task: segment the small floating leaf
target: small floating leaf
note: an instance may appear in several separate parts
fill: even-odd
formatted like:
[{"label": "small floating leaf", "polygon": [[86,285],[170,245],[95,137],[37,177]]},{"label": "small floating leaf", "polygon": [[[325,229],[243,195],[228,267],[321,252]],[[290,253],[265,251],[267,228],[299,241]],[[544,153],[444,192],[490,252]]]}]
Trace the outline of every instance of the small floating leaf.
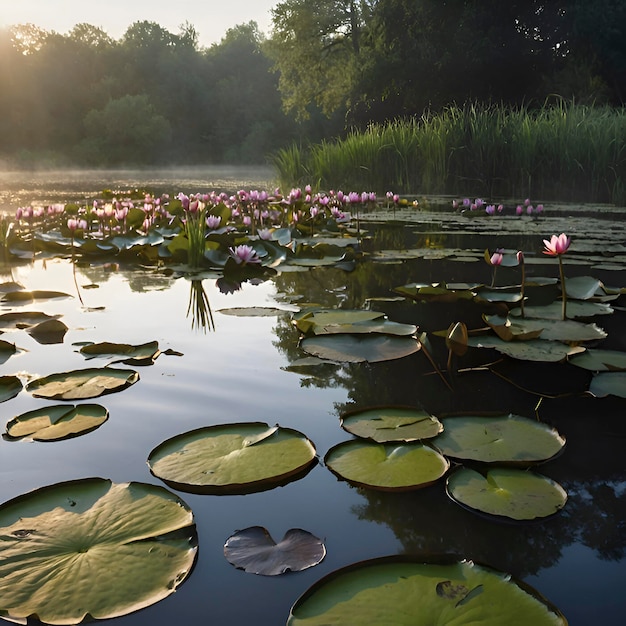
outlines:
[{"label": "small floating leaf", "polygon": [[482,348],[494,348],[499,352],[516,359],[522,360],[544,362],[558,362],[563,360],[567,357],[584,351],[583,347],[573,347],[557,341],[547,341],[536,339],[525,341],[504,341],[498,337],[488,336],[482,336],[480,337],[470,337],[468,343],[470,346]]},{"label": "small floating leaf", "polygon": [[15,376],[0,376],[0,402],[6,401],[18,395],[23,388],[23,384],[19,378]]},{"label": "small floating leaf", "polygon": [[58,318],[60,316],[51,316],[41,312],[11,312],[0,315],[0,328],[23,328],[27,327]]},{"label": "small floating leaf", "polygon": [[33,291],[17,291],[7,292],[2,298],[2,302],[11,302],[15,303],[26,302],[30,302],[34,300],[44,300],[60,298],[71,298],[71,295],[63,292],[43,290],[37,290]]},{"label": "small floating leaf", "polygon": [[300,347],[307,353],[329,361],[357,363],[364,362],[377,362],[401,358],[414,353],[420,350],[420,343],[412,337],[398,337],[383,335],[363,336],[346,334],[338,335],[324,335],[304,338],[300,343]]},{"label": "small floating leaf", "polygon": [[604,397],[610,395],[626,398],[626,372],[607,372],[597,374],[592,378],[589,389],[592,394],[597,397]]},{"label": "small floating leaf", "polygon": [[588,370],[601,372],[602,371],[626,371],[626,352],[610,350],[594,349],[588,349],[583,353],[572,357],[569,361],[572,365]]},{"label": "small floating leaf", "polygon": [[65,400],[87,399],[110,393],[120,391],[133,384],[139,379],[138,373],[132,370],[125,370],[104,367],[84,369],[55,374],[31,381],[25,388],[36,397],[42,397],[50,399]]},{"label": "small floating leaf", "polygon": [[567,626],[567,621],[558,610],[527,585],[520,586],[509,575],[469,561],[451,562],[451,559],[426,560],[407,556],[396,556],[375,559],[354,564],[335,571],[315,583],[296,602],[291,609],[287,626],[339,626],[361,624],[405,626],[440,624],[480,624],[484,626]]},{"label": "small floating leaf", "polygon": [[46,345],[63,343],[68,328],[62,321],[55,319],[50,319],[27,329],[27,331],[39,344]]},{"label": "small floating leaf", "polygon": [[60,405],[54,405],[24,413],[14,418],[7,423],[6,430],[8,438],[13,439],[29,438],[35,441],[56,441],[85,434],[96,429],[108,419],[108,411],[102,406],[95,404],[85,404],[76,406]]},{"label": "small floating leaf", "polygon": [[227,560],[237,568],[253,574],[272,576],[301,571],[319,564],[324,558],[326,551],[323,541],[307,531],[300,529],[289,529],[277,545],[266,528],[255,526],[238,531],[228,538],[224,546],[224,554]]},{"label": "small floating leaf", "polygon": [[[567,301],[567,316],[570,318],[589,318],[598,315],[607,315],[613,313],[613,308],[609,305],[604,303],[584,301]],[[561,302],[555,302],[544,306],[525,306],[524,311],[525,318],[548,319],[558,320],[562,319],[562,306]],[[510,314],[516,316],[521,316],[521,309],[513,309]]]},{"label": "small floating leaf", "polygon": [[542,340],[569,342],[580,342],[604,339],[608,335],[605,331],[594,324],[585,324],[572,320],[531,319],[519,318],[512,319],[495,316],[483,316],[488,325],[493,328],[500,338],[506,341],[514,339],[524,341],[537,338],[540,334]]},{"label": "small floating leaf", "polygon": [[565,439],[553,428],[541,422],[516,415],[510,414],[495,417],[477,416],[451,416],[442,419],[444,431],[431,442],[446,456],[456,459],[471,460],[489,463],[502,462],[524,465],[546,461],[559,454],[565,445]]},{"label": "small floating leaf", "polygon": [[202,493],[239,493],[259,491],[277,486],[299,476],[315,463],[316,453],[313,443],[301,432],[281,427],[271,427],[264,423],[250,423],[226,424],[197,429],[174,437],[160,444],[149,454],[148,463],[153,474],[168,484],[179,489]]},{"label": "small floating leaf", "polygon": [[151,605],[172,594],[192,570],[197,550],[197,538],[192,512],[182,500],[162,487],[139,483],[114,484],[100,477],[46,486],[0,505],[0,615],[11,620],[25,620],[32,617],[49,624],[78,624],[86,618],[105,619],[124,615]]},{"label": "small floating leaf", "polygon": [[442,432],[443,426],[437,418],[420,409],[408,407],[395,407],[391,406],[365,409],[344,414],[341,418],[341,425],[343,429],[354,435],[381,443],[396,441],[408,442],[431,438]]},{"label": "small floating leaf", "polygon": [[579,276],[565,279],[565,285],[567,297],[582,300],[588,300],[595,296],[596,292],[602,287],[602,283],[597,279],[590,276]]},{"label": "small floating leaf", "polygon": [[520,521],[527,521],[550,516],[561,510],[567,501],[567,493],[558,483],[544,476],[523,470],[511,468],[492,468],[484,475],[472,469],[460,467],[449,476],[447,482],[447,492],[452,499],[462,505],[479,512]]},{"label": "small floating leaf", "polygon": [[131,365],[152,365],[160,353],[157,340],[142,344],[135,345],[120,343],[105,342],[90,344],[84,346],[79,350],[85,357],[89,359],[97,357],[121,357],[112,362],[120,362]]},{"label": "small floating leaf", "polygon": [[442,477],[450,467],[448,461],[434,449],[426,445],[414,443],[392,443],[384,444],[358,440],[353,440],[338,444],[329,450],[324,459],[326,465],[334,474],[355,485],[388,491],[404,491],[417,489],[430,485]]}]

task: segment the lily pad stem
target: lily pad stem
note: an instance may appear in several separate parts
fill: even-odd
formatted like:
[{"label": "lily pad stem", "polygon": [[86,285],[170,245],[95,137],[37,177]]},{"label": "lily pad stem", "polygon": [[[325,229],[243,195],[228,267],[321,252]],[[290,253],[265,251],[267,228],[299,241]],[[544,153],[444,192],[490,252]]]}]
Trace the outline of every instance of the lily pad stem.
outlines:
[{"label": "lily pad stem", "polygon": [[558,257],[559,261],[559,265],[560,279],[562,295],[562,320],[567,320],[566,314],[567,298],[564,273],[563,266],[562,257],[560,254]]}]

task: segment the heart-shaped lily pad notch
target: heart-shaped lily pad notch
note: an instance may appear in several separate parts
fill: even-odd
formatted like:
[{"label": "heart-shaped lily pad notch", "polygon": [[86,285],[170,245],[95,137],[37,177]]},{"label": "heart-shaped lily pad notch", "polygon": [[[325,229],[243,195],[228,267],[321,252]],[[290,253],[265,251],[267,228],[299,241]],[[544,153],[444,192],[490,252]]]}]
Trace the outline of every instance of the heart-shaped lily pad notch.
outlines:
[{"label": "heart-shaped lily pad notch", "polygon": [[449,461],[438,452],[429,446],[416,443],[391,443],[385,444],[362,440],[352,440],[336,445],[327,452],[324,461],[329,470],[339,477],[355,485],[383,491],[405,491],[418,489],[432,484],[441,478],[449,468]]},{"label": "heart-shaped lily pad notch", "polygon": [[93,343],[88,344],[81,347],[80,352],[88,359],[99,357],[106,358],[113,358],[113,362],[141,366],[153,364],[160,354],[159,346],[157,341],[152,341],[146,343],[137,345],[107,342]]},{"label": "heart-shaped lily pad notch", "polygon": [[487,470],[484,474],[469,468],[460,467],[449,476],[447,482],[447,493],[454,501],[471,510],[492,516],[518,521],[529,521],[552,516],[564,507],[567,500],[567,493],[559,484],[547,477],[520,469],[497,467]]},{"label": "heart-shaped lily pad notch", "polygon": [[55,374],[31,381],[26,388],[33,396],[59,400],[72,400],[93,398],[106,394],[120,391],[135,383],[139,378],[138,373],[132,370],[124,370],[105,367],[84,369]]},{"label": "heart-shaped lily pad notch", "polygon": [[11,375],[12,376],[0,376],[0,402],[3,402],[13,398],[21,392],[23,388],[23,384],[19,378]]},{"label": "heart-shaped lily pad notch", "polygon": [[16,620],[32,617],[49,624],[77,624],[84,620],[105,619],[121,616],[151,605],[173,593],[191,572],[197,552],[197,537],[192,512],[182,500],[162,487],[139,483],[116,484],[100,477],[50,485],[21,496],[0,505],[0,616]]},{"label": "heart-shaped lily pad notch", "polygon": [[374,407],[346,413],[341,416],[341,427],[348,432],[358,437],[372,440],[381,443],[399,441],[410,442],[434,437],[443,431],[443,426],[438,419],[421,409],[413,407],[384,406],[382,407]]},{"label": "heart-shaped lily pad notch", "polygon": [[337,335],[323,335],[304,338],[300,343],[300,347],[307,353],[320,358],[336,362],[360,363],[365,362],[379,362],[401,358],[419,351],[421,346],[417,340],[411,337],[401,337],[386,335],[365,335],[339,334]]},{"label": "heart-shaped lily pad notch", "polygon": [[291,609],[287,626],[342,626],[348,624],[392,624],[396,626],[412,626],[424,624],[480,624],[484,626],[567,626],[567,619],[528,585],[518,583],[509,575],[471,561],[446,558],[424,560],[408,556],[392,556],[356,563],[335,571],[313,584],[295,603]]},{"label": "heart-shaped lily pad notch", "polygon": [[445,456],[456,459],[478,461],[486,463],[503,463],[526,466],[549,460],[560,454],[565,445],[565,439],[553,428],[541,422],[512,414],[491,417],[477,415],[461,416],[453,416],[442,418],[444,429],[443,433],[437,436],[432,442]]},{"label": "heart-shaped lily pad notch", "polygon": [[268,576],[275,576],[290,572],[296,572],[304,570],[319,564],[325,557],[326,549],[323,541],[309,532],[301,529],[291,529],[286,532],[283,538],[279,543],[275,542],[266,528],[256,526],[238,531],[228,538],[224,546],[224,554],[227,560],[235,567],[249,573]]},{"label": "heart-shaped lily pad notch", "polygon": [[295,430],[259,422],[213,425],[187,432],[167,440],[151,451],[148,458],[148,464],[153,474],[174,488],[194,493],[219,494],[235,494],[252,493],[274,488],[300,478],[306,474],[316,462],[316,450],[314,444],[303,434]]},{"label": "heart-shaped lily pad notch", "polygon": [[108,411],[99,404],[83,404],[74,406],[62,405],[54,405],[27,412],[15,417],[7,423],[5,439],[11,440],[30,439],[34,441],[56,441],[82,435],[91,432],[103,424],[108,418]]}]

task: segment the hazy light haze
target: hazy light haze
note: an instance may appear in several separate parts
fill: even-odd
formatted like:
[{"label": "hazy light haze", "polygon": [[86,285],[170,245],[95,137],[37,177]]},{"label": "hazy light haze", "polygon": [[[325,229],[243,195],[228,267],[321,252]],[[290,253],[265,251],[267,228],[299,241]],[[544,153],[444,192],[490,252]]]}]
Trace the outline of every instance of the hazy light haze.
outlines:
[{"label": "hazy light haze", "polygon": [[271,26],[270,10],[279,0],[228,0],[224,2],[205,0],[179,0],[175,2],[160,0],[73,0],[0,0],[0,28],[18,24],[31,23],[41,28],[65,34],[79,23],[88,23],[100,28],[115,39],[119,39],[132,23],[145,20],[155,22],[173,33],[178,33],[181,25],[189,21],[199,34],[199,45],[207,46],[220,41],[228,29],[240,24],[256,21],[261,32],[268,34]]}]

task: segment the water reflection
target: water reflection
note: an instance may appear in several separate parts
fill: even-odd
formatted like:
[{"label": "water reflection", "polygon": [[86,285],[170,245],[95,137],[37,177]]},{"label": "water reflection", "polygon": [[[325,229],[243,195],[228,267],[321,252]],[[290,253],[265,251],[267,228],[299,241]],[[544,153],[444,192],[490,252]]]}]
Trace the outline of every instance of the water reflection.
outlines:
[{"label": "water reflection", "polygon": [[189,301],[187,311],[187,317],[191,316],[191,328],[205,331],[215,331],[215,325],[212,311],[208,296],[204,288],[202,280],[194,279],[190,281],[190,288]]}]

